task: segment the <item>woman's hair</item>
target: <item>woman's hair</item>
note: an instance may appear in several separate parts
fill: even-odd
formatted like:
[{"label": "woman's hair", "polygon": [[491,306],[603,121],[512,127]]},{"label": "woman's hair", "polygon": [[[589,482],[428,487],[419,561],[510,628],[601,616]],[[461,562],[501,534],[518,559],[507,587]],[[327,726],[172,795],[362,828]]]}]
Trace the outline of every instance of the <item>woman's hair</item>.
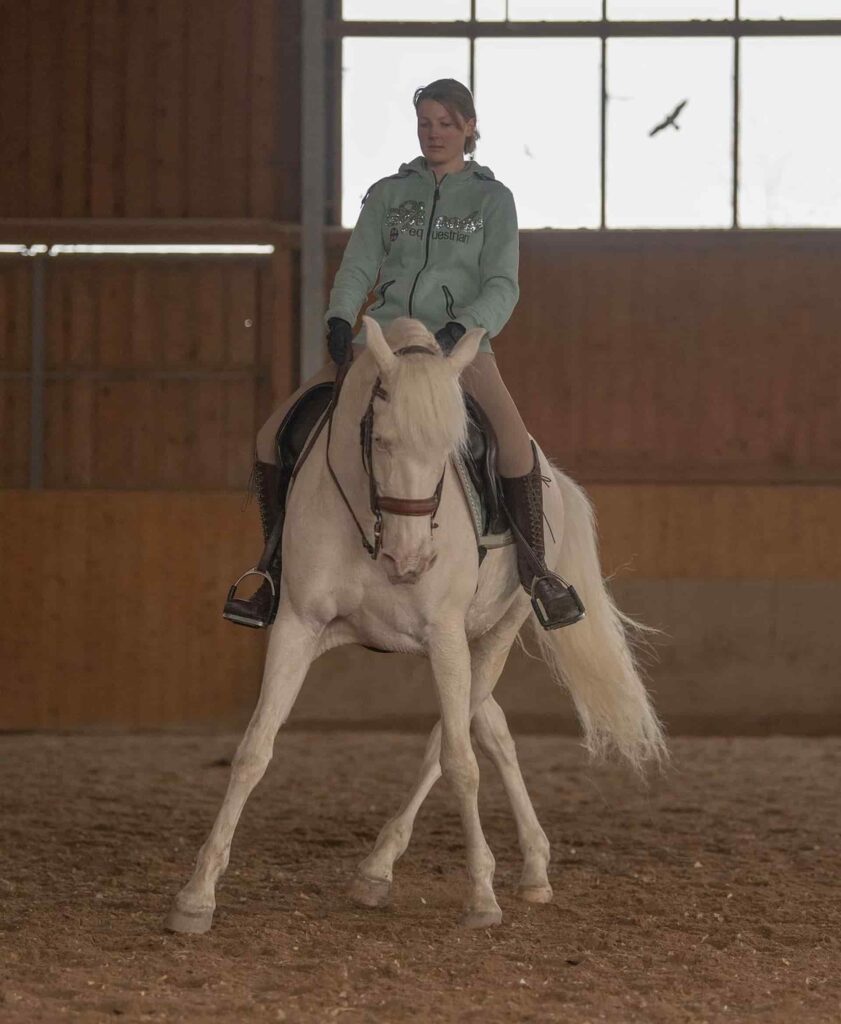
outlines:
[{"label": "woman's hair", "polygon": [[[413,98],[413,102],[416,112],[421,101],[426,100],[433,100],[444,106],[456,122],[477,119],[473,97],[469,89],[460,82],[454,79],[440,79],[416,90]],[[464,149],[465,154],[473,154],[480,136],[478,130],[474,128],[473,134],[465,138]]]}]

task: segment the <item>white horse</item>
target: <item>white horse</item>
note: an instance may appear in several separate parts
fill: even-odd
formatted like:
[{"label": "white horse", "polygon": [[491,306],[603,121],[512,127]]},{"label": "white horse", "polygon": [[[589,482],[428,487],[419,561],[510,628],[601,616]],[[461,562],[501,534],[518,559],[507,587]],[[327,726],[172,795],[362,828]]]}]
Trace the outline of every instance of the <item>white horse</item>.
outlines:
[{"label": "white horse", "polygon": [[[615,607],[602,581],[591,506],[580,488],[539,454],[546,483],[547,565],[576,583],[588,612],[584,620],[548,633],[536,624],[528,596],[519,583],[513,545],[489,551],[480,566],[472,520],[450,456],[466,437],[466,413],[458,376],[476,354],[483,330],[469,330],[446,358],[422,323],[396,319],[385,337],[377,322],[366,316],[366,346],[347,371],[334,412],[331,432],[322,429],[289,494],[284,532],[280,605],[270,638],[259,701],[234,757],[226,796],[189,881],[177,895],[165,925],[173,931],[201,933],[211,928],[216,882],[227,866],[233,834],[246,800],[267,769],[277,731],[289,715],[312,661],[328,649],[351,643],[426,655],[431,663],[441,714],[429,740],[419,780],[403,807],[382,829],[373,851],[361,864],[350,894],[363,905],[378,906],[388,899],[394,864],[407,848],[416,812],[441,773],[454,790],[466,836],[469,885],[465,923],[472,928],[500,924],[502,915],[493,891],[494,858],[484,838],[478,811],[479,772],[470,733],[499,769],[514,812],[524,863],[518,891],[525,900],[544,903],[553,896],[547,874],[550,847],[528,797],[504,714],[491,696],[519,630],[532,618],[544,661],[570,692],[583,727],[586,747],[596,756],[613,747],[637,769],[666,755],[662,732],[637,671],[628,635],[637,625]],[[369,408],[373,410],[370,466],[360,460],[360,423]],[[369,511],[375,497],[382,502],[382,518]]]}]

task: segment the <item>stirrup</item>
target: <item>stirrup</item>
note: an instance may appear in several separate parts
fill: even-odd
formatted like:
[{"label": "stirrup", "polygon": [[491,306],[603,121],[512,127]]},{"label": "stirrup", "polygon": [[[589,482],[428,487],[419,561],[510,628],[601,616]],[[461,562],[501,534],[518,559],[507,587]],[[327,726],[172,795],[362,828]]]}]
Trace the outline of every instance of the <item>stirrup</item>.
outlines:
[{"label": "stirrup", "polygon": [[[558,628],[576,623],[582,619],[586,613],[584,606],[574,587],[557,574],[549,572],[541,576],[535,576],[531,583],[530,594],[532,607],[541,626],[544,630]],[[562,584],[571,600],[575,610],[572,617],[556,621],[551,619],[539,594],[534,592],[540,583],[547,580],[558,581]]]},{"label": "stirrup", "polygon": [[[229,589],[223,613],[223,618],[236,623],[256,628],[263,628],[270,624],[276,609],[277,591],[274,581],[268,572],[261,570],[256,566],[241,575]],[[272,597],[272,610],[267,620],[257,618],[249,619],[241,615],[227,612],[227,607],[235,598],[237,588],[242,581],[252,575],[259,576],[268,582]]]}]

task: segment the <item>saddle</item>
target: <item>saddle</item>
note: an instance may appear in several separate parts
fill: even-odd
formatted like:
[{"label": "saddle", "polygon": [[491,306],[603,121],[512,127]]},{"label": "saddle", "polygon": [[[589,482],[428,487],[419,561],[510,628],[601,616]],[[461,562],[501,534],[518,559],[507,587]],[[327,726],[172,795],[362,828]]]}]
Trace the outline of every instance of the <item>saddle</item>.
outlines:
[{"label": "saddle", "polygon": [[[482,407],[471,395],[464,395],[468,421],[467,445],[463,452],[454,454],[453,462],[472,515],[481,561],[487,549],[513,543],[501,497],[501,485],[496,471],[497,441],[495,433]],[[280,425],[276,437],[276,449],[282,480],[287,483],[299,467],[302,454],[308,454],[307,442],[327,412],[333,391],[333,383],[326,382],[315,385],[304,393],[287,413]]]},{"label": "saddle", "polygon": [[292,474],[313,429],[325,413],[330,403],[334,384],[326,382],[315,385],[306,391],[287,412],[278,429],[276,436],[277,461],[284,476]]}]

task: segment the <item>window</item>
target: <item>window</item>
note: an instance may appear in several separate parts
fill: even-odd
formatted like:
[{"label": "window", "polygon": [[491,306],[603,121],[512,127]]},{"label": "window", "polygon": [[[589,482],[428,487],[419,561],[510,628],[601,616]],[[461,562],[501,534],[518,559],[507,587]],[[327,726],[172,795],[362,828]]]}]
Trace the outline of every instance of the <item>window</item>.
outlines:
[{"label": "window", "polygon": [[415,89],[439,77],[455,77],[473,87],[482,135],[476,154],[515,194],[522,228],[752,228],[841,226],[841,137],[831,128],[838,118],[832,106],[841,89],[841,0],[693,0],[428,0],[423,6],[407,0],[343,0],[343,18],[332,30],[342,38],[342,224],[353,225],[367,187],[419,153],[411,100]]},{"label": "window", "polygon": [[[841,137],[836,129],[838,97],[841,93],[841,62],[838,51],[841,39],[807,38],[790,39],[749,38],[742,42],[742,61],[740,173],[740,223],[746,227],[841,226]],[[797,68],[797,74],[779,74],[782,67]]]},{"label": "window", "polygon": [[732,170],[732,96],[733,40],[713,38],[626,38],[607,41],[608,88],[606,222],[608,227],[638,228],[653,227],[729,227],[731,216]]},{"label": "window", "polygon": [[411,98],[418,87],[440,77],[454,77],[466,82],[469,77],[469,43],[467,39],[353,37],[343,41],[342,150],[342,222],[349,225],[355,223],[363,196],[374,181],[397,171],[400,163],[411,159],[419,152]]},{"label": "window", "polygon": [[600,143],[599,120],[601,82],[599,41],[591,39],[479,39],[475,51],[475,91],[481,136],[476,155],[480,163],[487,164],[516,194],[519,226],[526,228],[557,226],[598,228],[600,221]]}]

